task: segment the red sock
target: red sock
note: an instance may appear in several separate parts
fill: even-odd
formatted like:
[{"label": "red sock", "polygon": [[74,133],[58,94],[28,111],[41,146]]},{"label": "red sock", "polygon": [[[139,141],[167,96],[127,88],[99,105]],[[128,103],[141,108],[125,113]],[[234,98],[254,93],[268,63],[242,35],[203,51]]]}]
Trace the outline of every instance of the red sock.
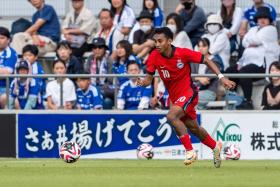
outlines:
[{"label": "red sock", "polygon": [[212,139],[212,138],[208,133],[206,137],[203,141],[200,141],[205,145],[212,149],[214,149],[216,146],[216,141]]},{"label": "red sock", "polygon": [[186,134],[182,136],[181,135],[180,140],[181,142],[187,151],[193,150],[193,149],[190,138],[189,134]]}]

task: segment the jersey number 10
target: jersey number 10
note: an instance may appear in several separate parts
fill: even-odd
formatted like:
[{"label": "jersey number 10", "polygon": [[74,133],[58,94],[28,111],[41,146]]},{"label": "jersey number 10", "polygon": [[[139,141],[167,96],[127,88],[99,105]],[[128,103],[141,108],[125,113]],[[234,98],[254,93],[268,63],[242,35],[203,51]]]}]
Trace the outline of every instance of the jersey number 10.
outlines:
[{"label": "jersey number 10", "polygon": [[168,70],[161,70],[164,78],[170,78],[170,74]]}]

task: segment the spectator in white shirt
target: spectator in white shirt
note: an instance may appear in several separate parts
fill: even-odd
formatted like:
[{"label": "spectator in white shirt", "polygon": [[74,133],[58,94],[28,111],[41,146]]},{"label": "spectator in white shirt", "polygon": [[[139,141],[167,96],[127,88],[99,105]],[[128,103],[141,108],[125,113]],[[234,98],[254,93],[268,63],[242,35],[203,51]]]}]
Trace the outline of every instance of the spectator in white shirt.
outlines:
[{"label": "spectator in white shirt", "polygon": [[73,9],[67,14],[62,26],[62,32],[65,39],[69,42],[72,49],[72,52],[74,56],[78,57],[82,57],[85,51],[86,53],[87,50],[87,41],[91,43],[89,36],[91,36],[95,31],[96,33],[96,21],[94,16],[92,12],[84,6],[84,0],[72,0],[72,5]]},{"label": "spectator in white shirt", "polygon": [[230,43],[227,34],[226,30],[223,28],[222,19],[219,15],[213,14],[207,18],[207,21],[205,25],[205,29],[206,29],[208,33],[203,35],[202,38],[208,38],[210,42],[210,46],[209,53],[212,55],[218,55],[222,58],[223,62],[223,65],[222,70],[226,70],[229,66],[230,52]]},{"label": "spectator in white shirt", "polygon": [[[46,88],[47,106],[48,109],[56,110],[59,109],[73,109],[76,99],[76,93],[74,84],[70,79],[66,78],[56,78],[58,79],[52,81],[48,83]],[[55,74],[61,75],[66,74],[66,66],[64,62],[62,61],[58,60],[53,63],[53,70]],[[62,94],[63,92],[62,105],[63,107],[61,108],[61,81],[63,81],[63,86]]]},{"label": "spectator in white shirt", "polygon": [[127,0],[108,0],[111,5],[111,11],[113,12],[114,16],[114,23],[119,31],[126,36],[128,36],[135,22],[135,15],[132,9],[132,8],[129,7],[126,1]]},{"label": "spectator in white shirt", "polygon": [[[271,16],[270,11],[268,7],[260,7],[257,11],[255,18],[259,26],[252,27],[244,37],[242,43],[245,49],[243,54],[236,66],[229,68],[228,73],[263,73],[267,72],[272,62],[278,61],[279,56],[280,52],[279,47],[277,41],[277,29],[273,24],[273,20]],[[252,93],[253,82],[260,79],[254,78],[248,78],[244,79],[240,79],[234,80],[239,83],[243,91],[245,100],[243,102],[238,109],[252,109],[253,107],[251,99]]]},{"label": "spectator in white shirt", "polygon": [[172,13],[168,15],[166,19],[166,26],[171,30],[174,35],[174,38],[172,44],[176,47],[193,49],[192,44],[188,35],[183,29],[183,21],[181,17],[177,14],[176,13]]},{"label": "spectator in white shirt", "polygon": [[223,23],[224,29],[226,30],[228,38],[229,38],[230,42],[231,52],[237,50],[238,46],[237,39],[237,35],[239,31],[241,25],[243,14],[243,12],[241,8],[240,7],[236,7],[236,0],[221,0],[222,4],[221,3],[221,8],[218,12],[217,14],[221,16]]}]

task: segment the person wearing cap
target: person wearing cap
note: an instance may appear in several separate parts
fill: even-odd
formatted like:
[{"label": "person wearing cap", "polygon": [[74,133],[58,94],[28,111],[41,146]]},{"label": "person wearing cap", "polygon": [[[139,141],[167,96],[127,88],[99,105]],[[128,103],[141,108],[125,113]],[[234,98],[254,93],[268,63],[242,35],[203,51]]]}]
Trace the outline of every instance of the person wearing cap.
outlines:
[{"label": "person wearing cap", "polygon": [[135,22],[135,14],[132,8],[128,6],[127,1],[125,0],[108,0],[108,1],[111,5],[111,11],[113,12],[114,16],[114,25],[116,25],[118,30],[123,34],[123,35],[128,36]]},{"label": "person wearing cap", "polygon": [[192,43],[193,47],[196,46],[197,42],[201,37],[204,33],[204,25],[207,19],[204,11],[202,8],[196,5],[195,0],[180,0],[181,5],[180,6],[180,7],[184,7],[179,9],[179,14],[182,18],[184,25],[184,30],[188,35],[189,36]]},{"label": "person wearing cap", "polygon": [[223,28],[222,19],[219,15],[215,14],[211,14],[213,15],[208,16],[207,21],[205,24],[205,30],[208,32],[201,37],[203,38],[207,38],[210,42],[210,46],[209,53],[212,55],[219,55],[221,58],[223,62],[223,66],[221,68],[222,71],[224,71],[229,67],[230,51],[230,44],[228,36],[227,38],[227,33],[225,29]]},{"label": "person wearing cap", "polygon": [[85,5],[84,0],[71,0],[72,2],[72,7],[71,11],[67,14],[65,20],[63,21],[62,28],[63,37],[69,42],[72,49],[72,52],[74,56],[78,57],[82,57],[84,53],[88,50],[88,47],[87,42],[89,43],[91,42],[90,37],[91,36],[95,34],[97,27],[96,20],[94,15],[92,11],[86,8]]},{"label": "person wearing cap", "polygon": [[[84,69],[85,71],[90,73],[91,74],[110,74],[112,69],[112,65],[110,68],[110,64],[108,60],[109,57],[108,48],[104,39],[100,37],[96,37],[98,38],[94,38],[90,46],[92,53],[88,58],[84,64]],[[107,79],[105,78],[92,78],[92,83],[97,86],[101,86],[104,85]]]},{"label": "person wearing cap", "polygon": [[22,51],[22,48],[28,44],[33,44],[38,46],[39,50],[39,57],[47,53],[47,52],[51,52],[55,51],[57,43],[60,39],[60,23],[57,15],[54,9],[51,5],[45,4],[45,0],[26,0],[31,3],[37,10],[32,17],[32,25],[24,32],[16,33],[13,38],[11,45],[16,51],[20,55]]},{"label": "person wearing cap", "polygon": [[138,58],[145,58],[149,53],[155,46],[155,43],[153,39],[154,32],[153,21],[153,15],[147,10],[143,10],[137,19],[140,25],[140,29],[138,30],[134,33],[133,46],[132,44],[134,54],[136,54]]},{"label": "person wearing cap", "polygon": [[[68,41],[61,41],[58,45],[56,51],[57,58],[64,62],[67,68],[67,74],[76,74],[81,71],[83,70],[83,61],[79,58],[78,58],[72,54],[72,50],[70,45]],[[70,79],[74,81],[76,79]]]},{"label": "person wearing cap", "polygon": [[[245,49],[243,55],[239,60],[236,66],[232,67],[226,72],[231,73],[267,73],[271,63],[278,60],[280,52],[277,40],[278,37],[276,28],[273,24],[273,19],[271,16],[270,11],[268,7],[259,7],[255,16],[255,20],[258,26],[250,28],[250,30],[245,35],[242,41],[242,44]],[[253,104],[251,99],[252,95],[252,86],[253,82],[259,80],[258,78],[248,78],[244,79],[238,79],[234,80],[241,86],[244,94],[244,100],[238,109],[253,109]]]},{"label": "person wearing cap", "polygon": [[242,39],[247,32],[249,27],[251,28],[252,27],[257,26],[257,23],[255,19],[256,14],[259,7],[268,7],[269,9],[270,15],[273,21],[274,22],[275,22],[277,17],[277,13],[275,9],[271,4],[264,2],[264,0],[253,0],[253,4],[254,3],[250,8],[248,8],[244,11],[244,15],[242,21],[241,26],[239,30],[239,35]]},{"label": "person wearing cap", "polygon": [[[38,98],[40,90],[40,86],[37,79],[31,78],[19,77],[21,78],[15,78],[12,82],[10,86],[9,104],[8,108],[11,109],[22,109],[27,110],[43,108],[40,105],[39,107]],[[31,65],[25,60],[21,60],[23,61],[19,61],[16,65],[16,73],[20,75],[26,75],[31,74],[32,70],[31,69]]]},{"label": "person wearing cap", "polygon": [[[158,2],[158,0],[143,0],[142,11],[145,10],[149,11],[152,14],[153,18],[153,24],[154,28],[158,28],[162,27],[164,19],[164,14]],[[129,39],[128,39],[130,43],[133,43],[133,38],[134,34],[140,27],[139,22],[136,22],[136,23],[133,27],[129,35]]]},{"label": "person wearing cap", "polygon": [[[17,54],[15,50],[9,46],[10,42],[10,33],[8,29],[4,27],[0,27],[0,75],[6,75],[13,74],[15,65],[17,61]],[[7,96],[6,95],[6,80],[2,78],[0,78],[0,108],[4,108],[6,101]]]},{"label": "person wearing cap", "polygon": [[[84,71],[85,71],[91,74],[98,74],[102,75],[111,74],[112,72],[112,63],[109,57],[109,54],[108,47],[104,38],[99,37],[95,38],[94,38],[90,46],[92,50],[92,53],[88,58],[84,64]],[[114,93],[114,89],[112,83],[113,82],[111,78],[99,77],[101,78],[92,78],[91,80],[92,84],[98,88],[103,96],[103,101],[104,109],[111,109],[113,105]]]},{"label": "person wearing cap", "polygon": [[108,9],[104,8],[100,11],[100,12],[98,16],[99,20],[99,24],[100,24],[99,28],[100,28],[98,32],[96,33],[95,38],[99,37],[104,38],[111,54],[115,51],[116,51],[116,46],[119,41],[123,40],[125,36],[120,32],[114,24],[114,15],[112,11]]}]

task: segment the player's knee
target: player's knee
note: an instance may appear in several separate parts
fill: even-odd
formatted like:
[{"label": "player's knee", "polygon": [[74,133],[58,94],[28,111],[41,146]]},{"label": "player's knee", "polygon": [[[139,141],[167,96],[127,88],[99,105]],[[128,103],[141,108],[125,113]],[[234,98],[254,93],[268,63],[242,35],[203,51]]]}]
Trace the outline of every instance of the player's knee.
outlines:
[{"label": "player's knee", "polygon": [[167,116],[167,120],[172,123],[172,122],[176,120],[177,117],[173,114],[172,113],[168,113]]}]

